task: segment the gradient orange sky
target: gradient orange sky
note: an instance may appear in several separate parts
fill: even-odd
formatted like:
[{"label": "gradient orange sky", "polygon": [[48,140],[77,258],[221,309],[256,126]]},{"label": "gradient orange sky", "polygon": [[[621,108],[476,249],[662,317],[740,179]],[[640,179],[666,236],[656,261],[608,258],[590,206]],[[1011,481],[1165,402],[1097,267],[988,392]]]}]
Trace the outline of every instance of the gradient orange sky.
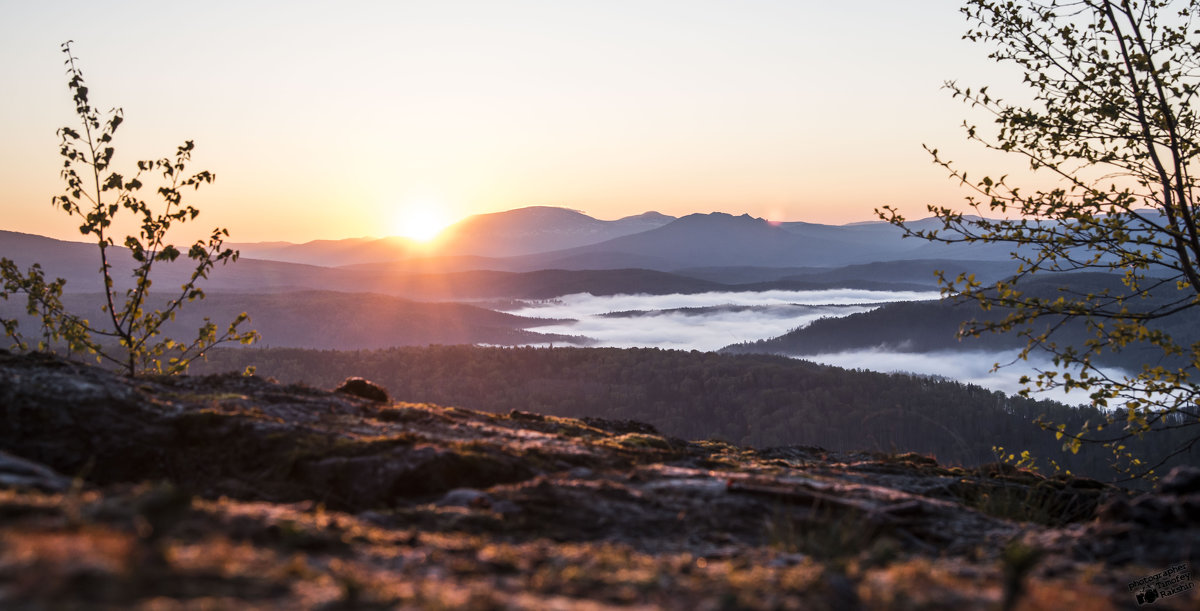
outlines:
[{"label": "gradient orange sky", "polygon": [[218,178],[192,201],[203,210],[195,231],[225,225],[236,242],[399,235],[412,211],[424,210],[449,222],[468,215],[534,205],[565,206],[606,220],[653,210],[673,215],[717,211],[783,220],[835,223],[874,220],[873,208],[889,203],[921,217],[926,203],[957,204],[963,193],[920,147],[927,142],[971,167],[1003,174],[1001,164],[964,140],[959,124],[972,113],[940,88],[947,78],[1016,91],[1017,75],[991,65],[984,49],[959,40],[965,24],[954,2],[666,1],[444,1],[434,2],[6,2],[0,5],[0,228],[78,240],[75,222],[49,207],[50,197],[61,192],[55,130],[74,121],[58,45],[71,38],[98,107],[123,106],[126,120],[117,138],[116,169],[169,153],[186,138],[197,141],[194,169],[211,169]]}]

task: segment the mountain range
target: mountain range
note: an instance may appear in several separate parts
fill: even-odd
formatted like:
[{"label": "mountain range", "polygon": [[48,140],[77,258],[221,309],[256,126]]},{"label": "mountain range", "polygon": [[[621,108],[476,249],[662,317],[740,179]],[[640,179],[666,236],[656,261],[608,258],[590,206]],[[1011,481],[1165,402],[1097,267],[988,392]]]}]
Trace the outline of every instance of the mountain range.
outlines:
[{"label": "mountain range", "polygon": [[[545,300],[585,292],[593,295],[644,294],[657,295],[823,289],[927,290],[936,286],[935,270],[975,272],[981,279],[1003,276],[1012,269],[1007,253],[985,247],[946,246],[904,239],[899,229],[882,222],[838,226],[807,223],[775,223],[746,215],[696,214],[675,218],[653,212],[611,221],[598,220],[576,211],[549,207],[532,207],[471,217],[446,230],[433,249],[402,238],[321,240],[298,244],[275,242],[230,244],[242,252],[238,262],[214,269],[202,285],[209,295],[203,306],[185,309],[178,322],[182,332],[200,325],[202,315],[225,321],[246,310],[268,344],[341,349],[436,343],[484,343],[502,345],[582,340],[534,333],[535,321],[497,312],[516,300]],[[95,245],[0,230],[0,256],[13,259],[21,269],[39,262],[48,278],[65,278],[67,299],[73,311],[86,311],[103,289]],[[192,270],[187,259],[159,263],[153,275],[156,300],[186,282]],[[109,257],[118,294],[129,286],[133,262],[124,248],[113,246]],[[12,297],[0,303],[0,315],[23,317],[24,300]]]},{"label": "mountain range", "polygon": [[[677,219],[654,211],[611,221],[599,220],[577,211],[558,207],[534,206],[504,212],[475,215],[449,227],[440,234],[433,246],[440,257],[501,258],[548,252],[604,242],[616,238],[646,231],[668,224]],[[230,245],[249,258],[335,267],[356,264],[394,262],[429,255],[430,246],[402,237],[356,238],[337,240],[317,240],[299,244],[283,242],[237,243]]]},{"label": "mountain range", "polygon": [[[665,272],[728,284],[799,280],[834,284],[846,278],[836,268],[858,266],[851,272],[856,281],[898,281],[933,286],[933,269],[984,269],[998,275],[1010,270],[1008,246],[935,244],[916,239],[904,239],[902,230],[883,222],[830,225],[807,223],[777,223],[758,218],[720,213],[694,214],[676,218],[652,212],[607,222],[564,208],[530,207],[471,217],[447,229],[432,247],[403,238],[320,240],[299,244],[282,242],[230,243],[242,253],[238,263],[214,273],[207,286],[215,290],[280,290],[303,289],[366,290],[397,294],[398,278],[471,271],[524,272],[543,270],[595,270],[638,269]],[[40,261],[48,276],[68,279],[67,291],[99,291],[95,246],[0,230],[0,255],[14,259],[21,267]],[[186,279],[186,264],[162,266],[160,281],[174,286]],[[116,256],[114,274],[120,279],[131,270],[126,257]],[[938,221],[917,221],[918,226]]]},{"label": "mountain range", "polygon": [[[925,259],[1008,260],[1008,246],[936,244],[916,239],[905,240],[900,229],[882,221],[837,225],[796,222],[777,223],[747,215],[735,216],[726,213],[692,214],[678,218],[652,212],[606,222],[566,208],[537,206],[471,217],[448,228],[429,246],[403,238],[320,240],[299,244],[273,242],[232,244],[247,258],[333,267],[353,265],[396,264],[445,271],[476,269],[527,271],[539,269],[609,269],[636,268],[671,271],[689,267],[787,267],[792,266],[829,267],[885,261]],[[935,218],[913,223],[918,228],[940,224]]]}]

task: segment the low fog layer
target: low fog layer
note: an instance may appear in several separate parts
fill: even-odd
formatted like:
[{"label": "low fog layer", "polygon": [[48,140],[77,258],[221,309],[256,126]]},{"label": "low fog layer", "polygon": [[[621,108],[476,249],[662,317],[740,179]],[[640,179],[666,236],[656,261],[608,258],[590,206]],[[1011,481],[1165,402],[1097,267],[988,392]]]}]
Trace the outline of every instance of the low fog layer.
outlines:
[{"label": "low fog layer", "polygon": [[[782,291],[696,294],[595,296],[588,294],[569,295],[552,301],[531,304],[509,312],[522,316],[576,320],[572,323],[552,324],[531,329],[537,332],[589,337],[600,347],[647,347],[710,351],[732,344],[775,337],[824,317],[838,317],[870,310],[885,302],[936,299],[938,292],[894,292],[855,290],[823,290],[819,291]],[[807,360],[846,368],[938,376],[1012,394],[1022,389],[1019,380],[1024,374],[1034,378],[1040,370],[1055,369],[1048,359],[1033,354],[1028,361],[1015,361],[1017,352],[955,351],[920,353],[877,350],[858,350],[799,357]],[[1056,391],[1035,394],[1035,398],[1079,404],[1088,403],[1088,393]],[[992,371],[997,362],[1005,366]],[[627,313],[619,316],[604,316],[613,313]]]},{"label": "low fog layer", "polygon": [[[1021,391],[1020,377],[1025,376],[1035,379],[1039,371],[1061,371],[1045,356],[1031,355],[1027,361],[1017,360],[1018,351],[996,352],[974,351],[948,351],[921,353],[863,350],[801,356],[800,359],[851,369],[862,369],[888,373],[899,372],[939,376],[1011,394]],[[1052,400],[1078,405],[1089,403],[1088,393],[1079,389],[1069,392],[1056,388],[1052,391],[1033,393],[1030,398]],[[997,371],[991,371],[998,362],[1001,366]],[[1117,375],[1121,372],[1113,370],[1110,374]]]},{"label": "low fog layer", "polygon": [[899,301],[913,301],[937,299],[941,294],[937,291],[877,291],[854,289],[828,289],[824,290],[792,291],[777,290],[756,292],[715,292],[691,294],[649,295],[643,294],[629,295],[594,296],[587,293],[567,295],[550,302],[536,304],[509,312],[516,315],[553,318],[571,317],[558,312],[583,312],[589,315],[602,313],[635,310],[666,310],[682,308],[728,305],[741,306],[798,305],[839,305],[876,304]]},{"label": "low fog layer", "polygon": [[[537,332],[584,336],[595,340],[594,346],[613,347],[650,347],[710,351],[735,343],[776,337],[822,317],[841,316],[872,310],[879,303],[937,298],[938,292],[845,290],[740,292],[719,292],[696,294],[595,296],[588,294],[568,295],[552,301],[532,304],[509,312],[521,316],[574,320],[578,322],[530,328]],[[605,317],[610,312],[641,312],[638,316]],[[686,308],[707,308],[698,311]]]}]

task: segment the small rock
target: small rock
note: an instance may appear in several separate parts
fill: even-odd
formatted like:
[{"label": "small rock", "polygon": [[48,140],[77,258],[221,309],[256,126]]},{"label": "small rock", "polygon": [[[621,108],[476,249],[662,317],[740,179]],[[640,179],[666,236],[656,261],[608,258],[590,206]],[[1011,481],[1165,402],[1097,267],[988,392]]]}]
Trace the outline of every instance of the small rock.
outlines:
[{"label": "small rock", "polygon": [[584,417],[580,419],[586,424],[619,435],[629,433],[636,433],[652,435],[661,435],[657,429],[652,425],[638,421],[632,420],[609,419],[592,417]]},{"label": "small rock", "polygon": [[804,554],[800,553],[784,553],[778,555],[767,563],[767,566],[774,568],[784,568],[794,566],[801,564],[809,557]]},{"label": "small rock", "polygon": [[1174,516],[1179,523],[1185,525],[1191,525],[1200,524],[1200,492],[1179,498],[1174,505],[1173,510]]},{"label": "small rock", "polygon": [[50,492],[61,492],[70,488],[73,480],[56,472],[45,465],[16,456],[0,450],[0,487],[9,488],[32,488]]},{"label": "small rock", "polygon": [[334,391],[341,393],[359,397],[378,402],[389,402],[389,396],[386,390],[382,387],[370,381],[360,377],[349,377]]},{"label": "small rock", "polygon": [[1066,481],[1066,487],[1069,488],[1083,490],[1103,490],[1108,489],[1110,485],[1091,478],[1083,477],[1073,477]]},{"label": "small rock", "polygon": [[440,507],[450,507],[454,506],[474,508],[486,508],[492,505],[492,498],[486,493],[479,490],[467,488],[459,488],[448,491],[436,504]]},{"label": "small rock", "polygon": [[1183,495],[1200,492],[1200,467],[1180,465],[1173,468],[1159,483],[1159,491],[1164,494]]},{"label": "small rock", "polygon": [[507,500],[494,501],[491,507],[491,510],[504,516],[516,515],[522,512],[522,508],[514,502]]},{"label": "small rock", "polygon": [[537,421],[543,421],[546,419],[543,415],[525,411],[513,409],[508,414],[509,418],[514,420]]},{"label": "small rock", "polygon": [[367,510],[357,514],[358,519],[369,522],[377,526],[387,527],[391,527],[394,525],[395,521],[394,517],[372,510]]},{"label": "small rock", "polygon": [[909,452],[903,454],[895,455],[892,459],[898,462],[906,462],[916,466],[928,466],[937,467],[938,465],[937,460],[931,457],[922,455],[914,452]]},{"label": "small rock", "polygon": [[569,476],[576,479],[589,479],[593,478],[595,474],[593,470],[586,467],[573,467],[568,472]]},{"label": "small rock", "polygon": [[1132,509],[1129,500],[1122,496],[1114,495],[1101,502],[1097,509],[1097,517],[1101,522],[1118,523],[1128,522],[1132,517]]},{"label": "small rock", "polygon": [[1170,519],[1172,515],[1172,510],[1170,501],[1158,495],[1152,494],[1143,494],[1133,499],[1131,504],[1132,521],[1149,526],[1161,526],[1165,520]]},{"label": "small rock", "polygon": [[830,604],[831,608],[850,610],[862,609],[862,606],[853,583],[843,573],[826,570],[821,578],[821,584],[826,602]]},{"label": "small rock", "polygon": [[1002,462],[993,462],[981,465],[972,470],[978,475],[981,476],[994,478],[998,477],[1019,475],[1022,470],[1010,464]]}]

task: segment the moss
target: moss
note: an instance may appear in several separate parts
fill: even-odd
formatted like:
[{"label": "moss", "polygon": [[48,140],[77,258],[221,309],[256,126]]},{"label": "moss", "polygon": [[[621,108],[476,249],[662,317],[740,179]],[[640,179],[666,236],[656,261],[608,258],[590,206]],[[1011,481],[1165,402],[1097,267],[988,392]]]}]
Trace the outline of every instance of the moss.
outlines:
[{"label": "moss", "polygon": [[[895,474],[916,473],[924,475],[951,476],[955,474],[955,470],[941,466],[934,457],[909,452],[900,454],[892,454],[872,453],[873,460],[857,463],[853,465],[856,470],[874,473]],[[963,471],[958,469],[959,474]]]},{"label": "moss", "polygon": [[664,438],[660,436],[637,433],[627,433],[610,439],[611,442],[624,447],[633,448],[651,448],[655,449],[668,450],[672,449],[670,443]]},{"label": "moss", "polygon": [[378,421],[400,423],[419,423],[424,424],[440,422],[452,422],[452,419],[444,414],[444,408],[428,404],[395,403],[388,406],[382,406],[370,415]]},{"label": "moss", "polygon": [[590,425],[580,419],[552,416],[545,417],[546,422],[554,425],[554,428],[549,430],[569,437],[595,438],[602,436],[606,436],[610,433]]},{"label": "moss", "polygon": [[694,445],[704,450],[714,453],[733,452],[740,453],[744,450],[725,441],[717,439],[708,439],[705,440],[693,442]]},{"label": "moss", "polygon": [[213,393],[195,392],[162,392],[161,396],[166,399],[191,404],[217,404],[230,401],[246,401],[250,398],[243,394],[232,392],[217,392]]}]

